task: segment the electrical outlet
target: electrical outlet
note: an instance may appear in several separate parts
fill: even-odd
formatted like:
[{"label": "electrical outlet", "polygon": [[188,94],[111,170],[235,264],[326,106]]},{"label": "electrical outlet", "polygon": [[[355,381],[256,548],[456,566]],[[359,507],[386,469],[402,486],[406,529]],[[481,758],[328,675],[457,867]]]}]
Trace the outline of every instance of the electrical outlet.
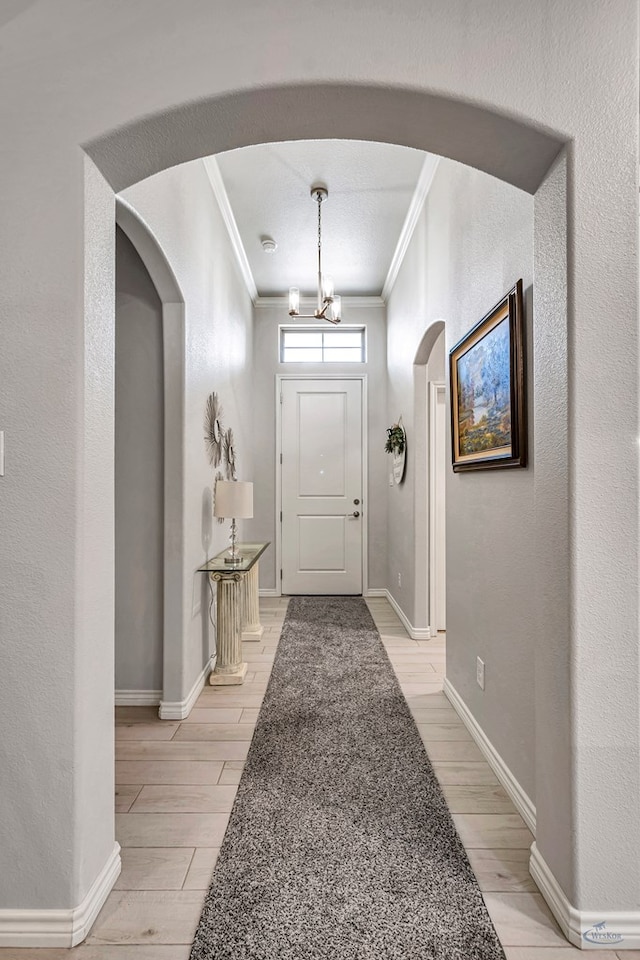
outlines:
[{"label": "electrical outlet", "polygon": [[402,586],[402,576],[400,572],[398,574],[398,587],[401,588]]},{"label": "electrical outlet", "polygon": [[478,686],[483,690],[485,689],[485,664],[483,660],[479,657],[477,657],[477,670],[476,677]]}]

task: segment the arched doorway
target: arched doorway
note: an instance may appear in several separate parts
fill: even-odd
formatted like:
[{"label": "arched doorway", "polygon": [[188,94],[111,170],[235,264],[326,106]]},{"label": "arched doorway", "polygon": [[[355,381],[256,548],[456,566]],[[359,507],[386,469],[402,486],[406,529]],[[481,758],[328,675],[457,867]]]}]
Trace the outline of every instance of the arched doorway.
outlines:
[{"label": "arched doorway", "polygon": [[184,300],[174,273],[157,241],[146,224],[123,198],[116,198],[116,222],[133,245],[141,259],[161,300],[162,320],[163,394],[163,498],[162,570],[164,599],[162,618],[162,676],[160,712],[165,719],[181,719],[186,709],[183,699],[183,670],[182,647],[183,625],[183,592],[181,588],[182,555],[180,533],[182,528],[184,507],[182,459],[183,415],[184,322]]},{"label": "arched doorway", "polygon": [[428,624],[431,637],[445,629],[446,619],[445,591],[446,577],[444,464],[445,440],[443,421],[445,370],[445,321],[435,321],[425,332],[415,356],[414,369],[414,406],[416,422],[416,477],[421,479],[415,490],[416,580],[422,584],[422,589],[416,592],[416,605],[421,604],[416,611],[416,622]]},{"label": "arched doorway", "polygon": [[120,228],[116,228],[116,333],[115,378],[115,676],[116,706],[157,705],[162,697],[163,671],[163,493],[164,479],[163,456],[163,397],[164,393],[162,323],[162,304],[150,277],[134,247]]},{"label": "arched doorway", "polygon": [[[235,128],[231,138],[221,142],[211,134],[219,131],[219,110],[225,111],[230,108],[229,100],[223,103],[211,101],[194,108],[201,118],[197,136],[198,144],[197,149],[184,138],[177,149],[171,140],[165,140],[166,129],[161,135],[160,151],[162,155],[162,165],[197,156],[199,152],[215,147],[216,151],[226,146],[239,146],[256,142],[257,136],[247,133],[240,139]],[[252,119],[259,106],[270,116],[273,110],[273,124],[267,140],[286,138],[296,139],[300,134],[293,130],[290,123],[291,115],[282,106],[290,103],[290,91],[273,90],[258,95],[257,100],[253,97],[233,99],[233,109],[246,110]],[[112,138],[94,144],[88,147],[89,154],[99,163],[108,165],[110,178],[115,187],[126,187],[134,177],[132,170],[137,164],[140,173],[149,173],[147,156],[137,157],[129,153],[121,169],[112,161],[122,151],[118,141],[122,135],[126,139],[132,131],[115,133]],[[376,109],[399,110],[399,104],[394,97],[389,98],[378,90],[358,91],[341,90],[341,100],[344,93],[347,114],[352,108],[362,112],[355,133],[363,137],[371,136],[371,112],[364,111],[363,104],[369,97]],[[405,111],[401,111],[402,130],[396,130],[391,142],[398,142],[404,145],[430,146],[429,137],[422,141],[416,138],[417,111],[412,115],[418,104],[410,97]],[[318,105],[320,128],[324,119],[328,124],[336,118],[320,103],[321,91],[310,87],[299,91],[302,101],[309,107]],[[545,136],[534,151],[540,150],[545,157],[541,164],[543,169],[557,149],[557,143],[551,148],[549,139]],[[526,179],[532,174],[530,167],[526,174],[501,171],[504,178],[513,180],[521,187],[526,184],[531,188],[535,185]],[[153,140],[160,131],[153,131],[153,121],[143,121],[135,137]],[[203,140],[205,129],[211,147],[207,148]],[[457,159],[462,159],[460,144],[456,148]],[[456,104],[452,108],[454,115],[460,105]],[[564,169],[561,165],[559,176],[564,177]],[[485,157],[480,165],[488,166]],[[354,137],[354,131],[350,128],[350,138]],[[490,164],[493,173],[497,168]],[[339,122],[331,128],[340,127]],[[151,128],[146,127],[151,122]],[[483,131],[478,134],[483,137]],[[488,127],[484,134],[488,134]]]}]

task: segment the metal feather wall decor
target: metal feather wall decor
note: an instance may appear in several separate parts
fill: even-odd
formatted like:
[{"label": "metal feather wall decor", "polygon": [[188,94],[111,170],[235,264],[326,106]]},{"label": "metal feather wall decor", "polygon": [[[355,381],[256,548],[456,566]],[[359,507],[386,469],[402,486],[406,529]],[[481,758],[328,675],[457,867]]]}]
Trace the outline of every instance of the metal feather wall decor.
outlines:
[{"label": "metal feather wall decor", "polygon": [[204,427],[205,431],[205,442],[210,462],[213,467],[219,466],[222,460],[223,453],[224,431],[222,424],[222,417],[223,413],[217,393],[213,391],[207,398],[205,409]]},{"label": "metal feather wall decor", "polygon": [[227,480],[237,480],[237,474],[236,453],[234,443],[234,438],[232,428],[228,428],[223,437],[224,457],[226,464]]}]

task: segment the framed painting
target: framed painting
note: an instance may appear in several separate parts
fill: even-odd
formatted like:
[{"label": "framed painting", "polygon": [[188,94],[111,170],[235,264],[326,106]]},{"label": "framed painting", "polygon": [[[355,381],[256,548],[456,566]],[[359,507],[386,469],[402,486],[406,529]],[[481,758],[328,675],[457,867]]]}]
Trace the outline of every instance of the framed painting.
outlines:
[{"label": "framed painting", "polygon": [[527,466],[527,438],[525,364],[525,345],[522,283],[520,279],[499,303],[450,350],[452,464],[454,472]]}]

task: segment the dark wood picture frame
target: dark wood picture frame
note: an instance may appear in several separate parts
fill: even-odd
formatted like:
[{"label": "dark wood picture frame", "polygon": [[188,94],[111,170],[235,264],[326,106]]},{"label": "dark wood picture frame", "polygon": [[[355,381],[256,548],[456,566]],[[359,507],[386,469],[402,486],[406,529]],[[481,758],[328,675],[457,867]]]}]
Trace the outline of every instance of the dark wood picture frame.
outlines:
[{"label": "dark wood picture frame", "polygon": [[[522,280],[518,280],[514,287],[450,350],[451,426],[453,471],[458,472],[527,466],[526,367]],[[487,403],[487,394],[493,393],[493,403]],[[475,421],[478,409],[483,411],[479,419]],[[481,402],[478,407],[471,407],[479,398]],[[495,330],[494,338],[488,337]]]}]

